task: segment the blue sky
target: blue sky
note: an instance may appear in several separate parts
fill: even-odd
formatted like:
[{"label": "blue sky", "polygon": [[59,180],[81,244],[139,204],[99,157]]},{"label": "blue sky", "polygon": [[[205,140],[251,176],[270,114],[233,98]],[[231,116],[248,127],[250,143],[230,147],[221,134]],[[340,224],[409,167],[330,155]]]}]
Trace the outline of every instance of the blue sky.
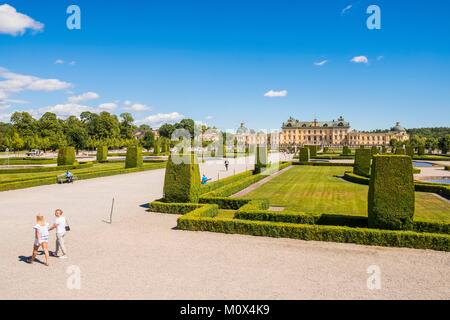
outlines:
[{"label": "blue sky", "polygon": [[[155,1],[58,0],[23,0],[0,2],[8,5],[9,11],[0,12],[0,120],[5,120],[12,111],[28,110],[37,116],[46,111],[55,111],[62,116],[84,110],[110,110],[115,113],[130,111],[139,122],[157,126],[165,120],[176,120],[183,116],[223,128],[234,128],[242,122],[255,129],[277,129],[290,115],[303,120],[332,120],[342,115],[357,129],[387,128],[400,120],[405,127],[450,126],[450,2],[445,0],[389,1],[339,0],[295,1],[291,0],[259,1],[232,0],[186,1],[163,0]],[[369,30],[366,26],[366,10],[369,4],[376,4],[382,9],[382,30]],[[66,26],[66,9],[71,3],[81,7],[82,30],[68,30]],[[11,13],[11,8],[28,17],[24,29],[14,32],[20,25],[8,26],[1,18]],[[17,79],[27,82],[14,90],[7,86]],[[368,63],[350,62],[355,57],[367,57]],[[271,90],[285,97],[265,97]]]}]

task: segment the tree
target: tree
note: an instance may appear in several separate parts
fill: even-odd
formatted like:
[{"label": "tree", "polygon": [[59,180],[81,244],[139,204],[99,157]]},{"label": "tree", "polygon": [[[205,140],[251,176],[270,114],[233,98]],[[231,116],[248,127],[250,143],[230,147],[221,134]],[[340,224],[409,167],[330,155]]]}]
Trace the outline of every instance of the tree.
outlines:
[{"label": "tree", "polygon": [[175,128],[178,129],[183,129],[187,130],[190,134],[192,139],[194,138],[195,126],[195,124],[194,120],[190,119],[184,119],[177,123],[175,124]]},{"label": "tree", "polygon": [[64,123],[65,127],[64,130],[67,140],[69,146],[74,146],[77,151],[86,147],[87,142],[88,138],[88,133],[86,129],[78,118],[74,116],[70,116]]},{"label": "tree", "polygon": [[160,136],[163,137],[170,139],[171,139],[172,134],[175,130],[176,128],[171,124],[165,124],[161,126],[158,131]]},{"label": "tree", "polygon": [[133,133],[136,129],[136,126],[132,123],[134,123],[134,119],[132,115],[129,113],[122,113],[120,116],[122,120],[120,123],[120,136],[125,139],[129,139],[133,138]]},{"label": "tree", "polygon": [[450,149],[450,134],[447,134],[447,135],[439,139],[438,146],[439,148],[443,154],[447,154]]},{"label": "tree", "polygon": [[154,138],[154,133],[150,130],[151,131],[146,131],[143,138],[142,137],[141,143],[144,148],[148,150],[154,147],[155,137]]},{"label": "tree", "polygon": [[13,126],[13,127],[16,131],[21,137],[30,137],[34,135],[36,127],[36,122],[34,118],[27,112],[14,112],[11,117],[11,122]]}]

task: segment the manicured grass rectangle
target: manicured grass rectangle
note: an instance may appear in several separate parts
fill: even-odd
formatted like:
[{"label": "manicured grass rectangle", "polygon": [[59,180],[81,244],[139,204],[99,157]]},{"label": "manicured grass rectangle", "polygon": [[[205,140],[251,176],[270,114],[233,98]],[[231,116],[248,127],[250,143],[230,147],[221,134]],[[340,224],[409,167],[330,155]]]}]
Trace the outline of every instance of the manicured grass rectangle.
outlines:
[{"label": "manicured grass rectangle", "polygon": [[[248,194],[244,197],[255,199],[268,198],[272,206],[279,206],[286,207],[286,210],[304,212],[308,213],[358,215],[359,216],[367,216],[367,206],[368,186],[360,185],[342,180],[341,178],[334,176],[342,176],[345,171],[351,171],[352,167],[327,167],[297,166],[277,177]],[[426,193],[416,192],[416,209],[415,218],[443,221],[450,221],[450,204],[430,193]]]}]

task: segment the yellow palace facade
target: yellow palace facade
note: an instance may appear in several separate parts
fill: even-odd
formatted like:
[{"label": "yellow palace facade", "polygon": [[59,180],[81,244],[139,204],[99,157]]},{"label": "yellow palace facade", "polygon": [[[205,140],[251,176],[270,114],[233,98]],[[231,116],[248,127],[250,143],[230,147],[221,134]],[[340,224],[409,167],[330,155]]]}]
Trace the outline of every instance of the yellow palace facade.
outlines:
[{"label": "yellow palace facade", "polygon": [[332,146],[341,146],[345,145],[350,146],[387,146],[393,138],[399,141],[405,141],[409,140],[409,136],[404,128],[398,123],[389,130],[381,131],[365,132],[361,131],[351,130],[350,123],[340,116],[337,120],[327,121],[319,121],[316,119],[312,121],[301,121],[290,117],[282,126],[279,138],[279,142],[280,146],[296,146],[309,145]]}]

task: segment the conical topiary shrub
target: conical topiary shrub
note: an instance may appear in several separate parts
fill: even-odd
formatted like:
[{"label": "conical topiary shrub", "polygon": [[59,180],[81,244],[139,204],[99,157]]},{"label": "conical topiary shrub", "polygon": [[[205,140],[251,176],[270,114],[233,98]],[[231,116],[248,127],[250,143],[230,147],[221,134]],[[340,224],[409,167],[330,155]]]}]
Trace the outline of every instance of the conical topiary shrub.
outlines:
[{"label": "conical topiary shrub", "polygon": [[154,153],[153,151],[154,156],[159,156],[161,151],[161,144],[160,139],[156,139],[154,143]]},{"label": "conical topiary shrub", "polygon": [[191,203],[198,203],[200,192],[200,173],[197,158],[195,153],[188,154],[170,156],[166,166],[164,186],[164,199],[166,202]]}]

